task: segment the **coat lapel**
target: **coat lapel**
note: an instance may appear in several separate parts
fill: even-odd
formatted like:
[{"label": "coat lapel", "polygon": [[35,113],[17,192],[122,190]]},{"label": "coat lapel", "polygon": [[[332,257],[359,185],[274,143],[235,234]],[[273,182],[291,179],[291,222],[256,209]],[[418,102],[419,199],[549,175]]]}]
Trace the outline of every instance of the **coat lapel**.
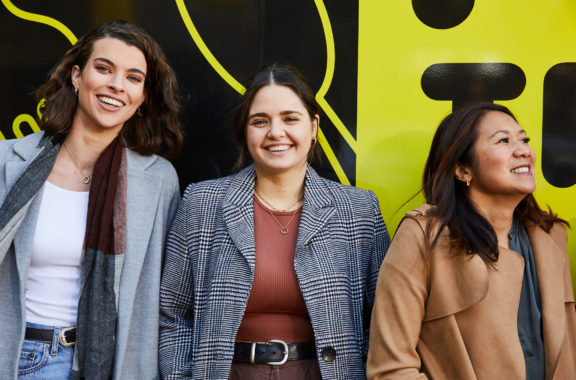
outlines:
[{"label": "coat lapel", "polygon": [[230,237],[248,263],[253,273],[255,266],[254,218],[253,207],[253,201],[255,174],[253,166],[249,166],[233,177],[228,191],[224,197],[223,202],[223,217]]},{"label": "coat lapel", "polygon": [[5,167],[6,173],[6,188],[11,188],[32,160],[34,151],[40,140],[43,134],[44,133],[38,133],[28,137],[30,138],[21,139],[14,143],[13,148],[14,157],[7,162]]},{"label": "coat lapel", "polygon": [[567,258],[566,247],[560,247],[550,234],[537,227],[530,227],[528,231],[533,250],[541,297],[542,306],[543,330],[545,350],[545,357],[546,379],[551,379],[555,370],[565,336],[566,325],[565,316],[565,305],[564,268]]},{"label": "coat lapel", "polygon": [[128,310],[133,312],[141,273],[146,258],[158,207],[162,180],[146,170],[157,160],[156,156],[143,156],[126,149],[127,180],[126,199],[126,243],[121,273],[118,307],[118,326],[117,331],[122,333],[117,336],[116,360],[121,364],[124,360],[130,337],[128,333],[131,329],[132,319],[137,317],[123,311]]},{"label": "coat lapel", "polygon": [[[124,261],[122,271],[120,287],[124,293],[119,296],[129,303],[135,302],[132,296],[135,292],[140,272],[146,256],[149,239],[155,220],[155,216],[159,200],[161,185],[161,181],[145,170],[156,160],[156,156],[141,156],[126,149],[127,169],[126,216],[127,223],[126,228],[126,247]],[[130,310],[131,306],[126,308]]]},{"label": "coat lapel", "polygon": [[307,244],[314,235],[321,231],[336,210],[333,198],[323,183],[321,177],[310,167],[308,167],[306,176],[304,200],[297,240],[297,249]]},{"label": "coat lapel", "polygon": [[[6,195],[9,188],[11,188],[33,159],[35,149],[44,133],[37,133],[26,138],[18,140],[13,146],[13,157],[6,164],[5,170],[6,170]],[[13,242],[16,252],[31,252],[32,243],[40,205],[41,197],[35,196],[23,222],[15,236]],[[16,262],[21,285],[25,284],[27,280],[30,255],[28,254],[16,255]],[[41,194],[43,187],[41,187],[37,194]]]}]

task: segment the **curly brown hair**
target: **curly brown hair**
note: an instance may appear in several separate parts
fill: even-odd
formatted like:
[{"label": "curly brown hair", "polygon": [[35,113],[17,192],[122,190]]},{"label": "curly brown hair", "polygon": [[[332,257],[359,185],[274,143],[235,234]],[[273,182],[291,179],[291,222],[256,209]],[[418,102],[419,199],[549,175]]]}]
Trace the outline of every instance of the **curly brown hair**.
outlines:
[{"label": "curly brown hair", "polygon": [[70,130],[77,108],[77,98],[74,94],[74,87],[71,81],[72,68],[76,65],[83,70],[92,52],[95,41],[104,38],[114,38],[139,49],[144,55],[147,65],[147,73],[144,86],[145,98],[139,112],[134,114],[124,125],[120,133],[121,138],[125,146],[143,155],[157,154],[170,158],[175,156],[181,149],[184,139],[184,131],[180,119],[182,109],[178,87],[175,75],[159,45],[149,34],[139,27],[124,21],[113,21],[93,30],[79,39],[75,45],[66,52],[60,61],[51,71],[48,81],[37,90],[35,96],[38,101],[44,99],[40,125],[47,135],[67,134]]}]

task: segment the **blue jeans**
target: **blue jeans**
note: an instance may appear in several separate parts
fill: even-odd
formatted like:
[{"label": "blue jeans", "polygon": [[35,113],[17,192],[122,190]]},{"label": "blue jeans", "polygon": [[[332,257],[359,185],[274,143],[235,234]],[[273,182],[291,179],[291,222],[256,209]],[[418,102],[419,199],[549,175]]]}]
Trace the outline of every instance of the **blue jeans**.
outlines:
[{"label": "blue jeans", "polygon": [[[19,361],[18,380],[50,380],[69,379],[72,367],[74,351],[74,346],[68,347],[61,346],[58,342],[60,329],[54,331],[52,342],[46,342],[30,340],[24,340]],[[41,325],[32,323],[26,323],[26,327],[50,330],[55,327]]]}]

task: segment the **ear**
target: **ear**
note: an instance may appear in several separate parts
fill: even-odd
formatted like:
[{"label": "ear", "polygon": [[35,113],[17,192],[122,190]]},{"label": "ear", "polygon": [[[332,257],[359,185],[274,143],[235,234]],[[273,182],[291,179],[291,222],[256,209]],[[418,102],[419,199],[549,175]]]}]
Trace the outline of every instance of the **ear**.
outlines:
[{"label": "ear", "polygon": [[472,180],[472,173],[471,171],[468,167],[460,163],[456,166],[454,174],[456,178],[460,181],[465,183],[467,182],[471,182]]},{"label": "ear", "polygon": [[313,119],[312,122],[312,135],[317,138],[318,138],[318,130],[320,122],[319,116],[320,115],[316,114]]},{"label": "ear", "polygon": [[74,65],[72,68],[71,73],[71,81],[73,85],[75,88],[79,88],[81,80],[81,71],[78,65]]}]

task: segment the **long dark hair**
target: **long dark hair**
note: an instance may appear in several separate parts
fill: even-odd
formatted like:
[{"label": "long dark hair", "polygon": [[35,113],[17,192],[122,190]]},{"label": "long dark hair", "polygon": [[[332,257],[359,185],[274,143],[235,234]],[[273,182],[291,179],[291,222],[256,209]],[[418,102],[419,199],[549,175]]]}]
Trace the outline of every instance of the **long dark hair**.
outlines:
[{"label": "long dark hair", "polygon": [[[448,227],[450,234],[450,243],[454,250],[478,255],[487,262],[494,262],[498,260],[498,240],[492,225],[478,211],[469,198],[465,183],[455,178],[455,171],[458,165],[474,166],[475,160],[474,144],[478,136],[477,125],[480,120],[487,112],[494,111],[502,112],[517,120],[509,109],[501,105],[484,102],[475,104],[453,112],[444,118],[436,130],[425,167],[422,182],[422,189],[427,202],[435,207],[431,208],[428,213],[432,220],[427,226],[426,235],[432,246],[436,243],[444,227]],[[554,223],[559,222],[568,225],[566,221],[557,217],[550,209],[546,212],[539,207],[533,195],[529,194],[517,206],[514,213],[523,226],[537,225],[548,233]],[[432,231],[437,231],[434,237]]]},{"label": "long dark hair", "polygon": [[49,79],[35,93],[37,101],[44,99],[40,124],[47,135],[67,134],[71,128],[77,106],[77,100],[71,80],[72,68],[76,65],[83,71],[92,52],[95,41],[104,38],[114,38],[139,49],[145,57],[147,66],[147,73],[144,86],[145,99],[138,112],[125,123],[120,133],[122,140],[127,147],[143,155],[158,154],[167,157],[173,157],[181,148],[184,138],[183,128],[180,120],[181,108],[179,91],[175,75],[160,47],[151,36],[138,26],[122,21],[115,21],[103,25],[80,38],[75,45],[66,52],[58,64],[52,69]]},{"label": "long dark hair", "polygon": [[[301,100],[309,115],[311,120],[320,113],[320,107],[317,102],[311,89],[306,82],[305,78],[297,69],[292,66],[279,64],[275,63],[265,68],[256,74],[248,87],[236,109],[235,115],[234,126],[235,139],[239,152],[239,156],[234,167],[235,170],[239,170],[244,166],[249,154],[246,139],[246,128],[248,124],[249,114],[250,108],[255,96],[261,88],[270,85],[276,85],[285,86],[291,89]],[[319,159],[319,144],[315,144],[310,148],[309,159]]]}]

